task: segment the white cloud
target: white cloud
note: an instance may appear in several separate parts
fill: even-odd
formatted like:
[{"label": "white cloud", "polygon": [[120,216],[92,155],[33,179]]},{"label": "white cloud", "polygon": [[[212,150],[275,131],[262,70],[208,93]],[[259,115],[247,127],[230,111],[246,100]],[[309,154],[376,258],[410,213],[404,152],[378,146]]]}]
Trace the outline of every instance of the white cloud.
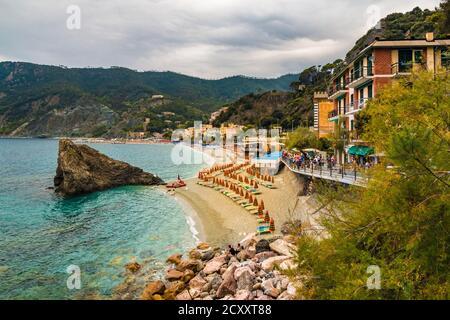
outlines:
[{"label": "white cloud", "polygon": [[[310,65],[322,64],[343,56],[366,30],[369,17],[366,12],[368,6],[376,4],[382,17],[391,12],[410,10],[414,7],[431,8],[439,4],[439,0],[399,0],[394,2],[387,0],[334,1],[318,0],[131,0],[127,1],[111,0],[45,0],[35,1],[17,0],[8,2],[0,0],[0,55],[11,59],[39,63],[74,66],[106,66],[117,65],[142,70],[170,70],[210,78],[241,74],[256,76],[274,76],[289,72],[297,72]],[[67,30],[66,25],[66,7],[71,4],[80,5],[81,13],[81,30]]]}]

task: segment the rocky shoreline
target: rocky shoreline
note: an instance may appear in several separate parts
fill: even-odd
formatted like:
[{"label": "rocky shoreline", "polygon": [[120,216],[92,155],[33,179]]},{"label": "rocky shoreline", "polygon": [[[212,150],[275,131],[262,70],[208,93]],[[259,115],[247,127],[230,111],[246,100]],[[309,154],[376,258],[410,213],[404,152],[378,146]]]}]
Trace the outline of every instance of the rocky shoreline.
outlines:
[{"label": "rocky shoreline", "polygon": [[[185,258],[180,254],[174,254],[167,259],[168,266],[164,279],[150,282],[146,284],[139,298],[145,300],[282,300],[291,300],[298,299],[297,291],[301,286],[301,279],[293,279],[288,276],[289,270],[295,268],[295,236],[281,236],[268,239],[260,239],[254,234],[250,234],[239,242],[241,250],[233,256],[227,249],[211,247],[208,243],[201,243],[187,253]],[[140,268],[139,263],[133,262],[126,265],[126,269],[132,273],[137,272]]]}]

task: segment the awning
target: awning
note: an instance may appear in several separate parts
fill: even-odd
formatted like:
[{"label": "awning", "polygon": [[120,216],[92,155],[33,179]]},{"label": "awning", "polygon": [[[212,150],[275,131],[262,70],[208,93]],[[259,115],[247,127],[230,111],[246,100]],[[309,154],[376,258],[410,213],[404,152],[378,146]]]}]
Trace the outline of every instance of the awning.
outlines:
[{"label": "awning", "polygon": [[365,156],[369,155],[374,153],[374,149],[372,147],[364,146],[353,146],[348,150],[348,154],[352,155]]}]

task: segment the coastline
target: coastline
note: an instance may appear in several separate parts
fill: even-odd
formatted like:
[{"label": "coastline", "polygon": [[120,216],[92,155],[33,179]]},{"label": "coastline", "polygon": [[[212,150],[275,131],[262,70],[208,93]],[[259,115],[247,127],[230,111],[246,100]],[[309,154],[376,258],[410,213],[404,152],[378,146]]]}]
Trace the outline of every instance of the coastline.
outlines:
[{"label": "coastline", "polygon": [[[197,237],[200,241],[209,243],[214,246],[223,246],[231,243],[235,243],[247,235],[255,232],[258,224],[254,215],[250,214],[243,208],[239,206],[219,192],[212,189],[201,186],[197,184],[198,178],[185,179],[186,187],[176,189],[174,196],[177,201],[180,201],[185,209],[186,216],[192,218],[195,223],[194,227],[198,232]],[[264,201],[267,209],[276,222],[276,234],[280,234],[281,227],[284,223],[296,220],[304,220],[310,210],[306,197],[299,197],[299,193],[302,187],[303,182],[295,175],[288,170],[281,169],[278,175],[274,176],[277,189],[270,190],[260,187],[263,193],[261,197]]]}]

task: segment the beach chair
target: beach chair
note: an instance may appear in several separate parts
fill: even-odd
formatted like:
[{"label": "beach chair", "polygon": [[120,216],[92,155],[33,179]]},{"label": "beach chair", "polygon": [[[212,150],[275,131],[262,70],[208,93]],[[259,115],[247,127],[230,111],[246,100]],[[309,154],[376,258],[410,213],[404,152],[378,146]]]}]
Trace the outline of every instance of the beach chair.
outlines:
[{"label": "beach chair", "polygon": [[264,234],[271,233],[270,228],[269,226],[258,226],[257,228],[257,232],[259,235]]}]

